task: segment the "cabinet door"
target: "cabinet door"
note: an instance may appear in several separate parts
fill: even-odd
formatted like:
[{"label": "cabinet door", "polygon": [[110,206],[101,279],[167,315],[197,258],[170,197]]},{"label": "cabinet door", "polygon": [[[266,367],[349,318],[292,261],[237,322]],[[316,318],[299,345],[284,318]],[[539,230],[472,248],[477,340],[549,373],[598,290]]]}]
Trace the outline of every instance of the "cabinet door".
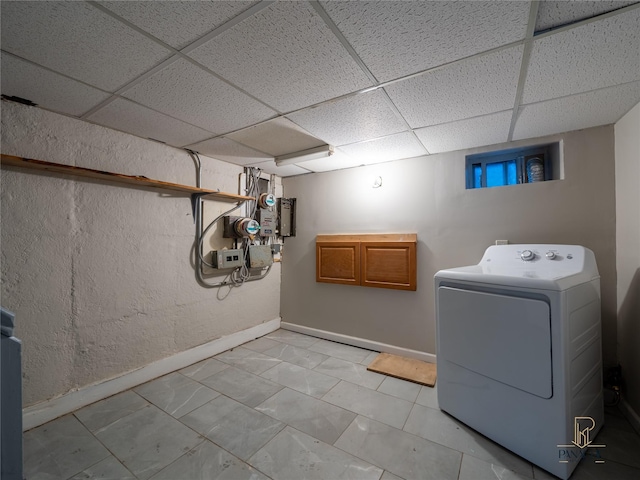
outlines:
[{"label": "cabinet door", "polygon": [[346,242],[337,241],[335,242],[316,242],[316,282],[356,285],[360,285],[360,242]]},{"label": "cabinet door", "polygon": [[361,285],[372,287],[398,289],[415,291],[417,286],[416,279],[416,242],[372,242],[362,241],[361,246]]}]

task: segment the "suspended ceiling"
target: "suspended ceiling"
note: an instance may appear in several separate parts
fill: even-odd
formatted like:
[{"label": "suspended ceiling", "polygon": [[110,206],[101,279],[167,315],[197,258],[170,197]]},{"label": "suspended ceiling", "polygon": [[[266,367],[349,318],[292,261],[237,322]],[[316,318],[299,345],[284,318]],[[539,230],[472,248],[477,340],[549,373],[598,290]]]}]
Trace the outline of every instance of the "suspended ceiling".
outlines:
[{"label": "suspended ceiling", "polygon": [[[29,100],[40,107],[240,165],[251,165],[282,176],[318,172],[505,142],[614,123],[640,101],[640,2],[636,1],[215,1],[69,1],[27,2],[1,1],[2,94]],[[335,156],[278,168],[273,157],[327,143],[336,146]]]}]

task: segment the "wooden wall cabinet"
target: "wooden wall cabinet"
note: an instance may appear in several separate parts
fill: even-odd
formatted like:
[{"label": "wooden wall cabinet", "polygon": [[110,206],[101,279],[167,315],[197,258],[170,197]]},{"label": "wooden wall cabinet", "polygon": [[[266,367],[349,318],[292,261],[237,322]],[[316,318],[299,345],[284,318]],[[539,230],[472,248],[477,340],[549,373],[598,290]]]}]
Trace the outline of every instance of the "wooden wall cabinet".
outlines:
[{"label": "wooden wall cabinet", "polygon": [[417,234],[364,234],[362,235],[318,235],[316,239],[316,281],[320,282],[406,290],[416,291],[417,285],[417,267],[416,256]]}]

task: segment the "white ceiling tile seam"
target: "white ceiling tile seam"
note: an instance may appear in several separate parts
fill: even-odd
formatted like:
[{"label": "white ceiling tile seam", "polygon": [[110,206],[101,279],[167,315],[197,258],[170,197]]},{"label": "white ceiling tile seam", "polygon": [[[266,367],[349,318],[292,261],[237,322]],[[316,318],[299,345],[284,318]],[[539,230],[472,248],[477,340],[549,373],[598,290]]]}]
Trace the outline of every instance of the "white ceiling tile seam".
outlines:
[{"label": "white ceiling tile seam", "polygon": [[[136,105],[152,111],[159,114],[190,126],[209,132],[213,136],[210,138],[214,138],[225,135],[214,132],[212,132],[203,127],[181,119],[163,112],[157,109],[144,104],[132,99],[126,97],[116,96],[115,95],[100,104],[100,108],[91,109],[96,111],[90,114],[94,114],[104,107],[117,100],[121,100],[127,102],[132,103]],[[83,118],[81,119],[87,121],[87,118]]]},{"label": "white ceiling tile seam", "polygon": [[404,123],[408,131],[412,129],[411,127],[398,108],[391,98],[389,96],[387,92],[383,87],[382,90],[382,94],[386,101],[399,119]]},{"label": "white ceiling tile seam", "polygon": [[425,144],[420,138],[415,131],[414,129],[410,130],[411,133],[415,139],[424,149],[426,153],[426,155],[431,155],[430,151],[429,150]]},{"label": "white ceiling tile seam", "polygon": [[530,2],[487,2],[480,4],[476,2],[423,2],[419,1],[399,2],[366,1],[360,2],[343,2],[321,1],[322,6],[370,69],[383,82],[431,68],[458,58],[465,57],[524,38]]},{"label": "white ceiling tile seam", "polygon": [[380,82],[378,80],[366,65],[346,38],[326,12],[317,0],[308,0],[314,10],[322,19],[356,63],[357,63],[373,84],[374,88],[378,86]]},{"label": "white ceiling tile seam", "polygon": [[201,37],[197,39],[188,45],[180,49],[180,53],[185,55],[199,47],[238,24],[265,8],[274,3],[274,0],[261,0],[258,4],[254,5],[238,15]]},{"label": "white ceiling tile seam", "polygon": [[[383,89],[388,86],[429,73],[469,60],[493,54],[520,45],[524,44],[524,39],[492,49],[431,68],[389,81],[381,83],[375,86],[369,87],[349,93],[345,94],[323,101],[286,112],[279,112],[280,116],[288,116],[306,110],[315,108],[321,105],[327,104],[343,100],[350,97],[368,93],[374,90]],[[264,122],[255,124],[258,125]]]},{"label": "white ceiling tile seam", "polygon": [[64,73],[62,73],[44,65],[35,62],[29,59],[20,56],[5,50],[1,50],[4,55],[7,55],[15,58],[39,68],[46,70],[60,76],[68,79],[82,84],[92,88],[111,95],[113,93],[100,87],[94,85],[86,82],[86,81],[79,79],[73,77]]},{"label": "white ceiling tile seam", "polygon": [[301,2],[276,2],[245,20],[223,34],[218,36],[188,54],[194,59],[250,92],[283,113],[317,103],[371,86],[371,81],[330,29],[307,1]]},{"label": "white ceiling tile seam", "polygon": [[[118,96],[120,96],[144,81],[177,61],[181,59],[185,60],[245,95],[260,103],[266,107],[271,109],[279,115],[282,114],[277,109],[249,93],[213,71],[199,63],[190,57],[179,52],[176,53],[176,54],[165,60],[141,75],[130,82],[124,85],[112,94]],[[228,133],[232,132],[224,132]]]},{"label": "white ceiling tile seam", "polygon": [[[522,40],[517,41],[428,69],[382,83],[378,83],[376,79],[330,19],[323,9],[324,15],[318,13],[343,45],[352,57],[361,67],[366,74],[375,81],[377,85],[352,92],[291,111],[283,112],[246,91],[185,54],[206,42],[274,2],[264,0],[258,4],[250,8],[241,14],[177,52],[177,56],[184,58],[188,61],[267,107],[284,116],[303,110],[316,107],[325,103],[340,100],[351,96],[369,92],[373,89],[377,89],[437,70],[460,62],[500,51],[522,43]],[[157,72],[159,70],[155,68],[122,87],[116,94],[120,94]],[[310,1],[310,3],[317,12],[317,1]],[[227,134],[232,133],[238,130],[224,133]],[[402,121],[407,121],[401,115]],[[322,7],[318,3],[318,9]],[[164,67],[170,64],[168,63],[162,66]],[[336,35],[336,31],[341,34]]]},{"label": "white ceiling tile seam", "polygon": [[[258,102],[264,106],[271,109],[279,115],[283,115],[278,109],[253,95],[237,85],[205,66],[195,60],[187,55],[186,55],[179,51],[178,56],[186,60],[191,63],[195,66],[210,74],[221,81],[234,88],[243,94]],[[272,118],[265,120],[266,122]],[[230,131],[225,133],[231,133]]]},{"label": "white ceiling tile seam", "polygon": [[[220,134],[216,134],[210,138],[205,139],[208,140],[212,140],[218,138],[224,138],[232,141],[240,145],[247,146],[237,141],[229,137],[229,136],[242,131],[246,129],[258,126],[274,120],[279,118],[283,118],[288,120],[295,124],[304,131],[311,136],[314,136],[301,126],[292,120],[288,118],[282,114],[278,114],[278,115],[260,122],[244,127],[239,128],[232,131],[227,132]],[[260,151],[260,153],[263,153],[267,155],[273,156],[265,152]],[[250,147],[251,148],[258,151],[256,148]]]},{"label": "white ceiling tile seam", "polygon": [[[348,93],[290,111],[282,112],[261,100],[254,97],[237,86],[217,74],[190,57],[183,55],[183,51],[178,52],[178,56],[183,57],[200,68],[215,76],[226,83],[277,112],[279,116],[286,117],[289,115],[302,111],[315,108],[322,105],[342,100],[357,95],[368,93],[373,90],[381,89],[387,86],[401,82],[405,80],[420,76],[424,74],[436,71],[468,60],[478,58],[505,50],[524,43],[524,39],[514,42],[466,57],[431,68],[372,86],[363,89]],[[247,127],[242,128],[220,135],[220,136],[234,133]],[[274,118],[271,118],[255,124],[259,125]],[[404,117],[401,116],[404,122]]]},{"label": "white ceiling tile seam", "polygon": [[[226,135],[230,135],[227,133],[228,134],[220,135],[213,138],[223,138],[236,144],[244,146],[252,149],[259,153],[266,155],[274,159],[275,157],[267,152],[264,151],[252,146],[250,147],[247,145],[243,143],[231,138]],[[244,128],[248,128],[250,127],[246,127]],[[268,161],[270,160],[265,160]]]},{"label": "white ceiling tile seam", "polygon": [[530,7],[529,17],[521,62],[521,66],[514,103],[513,111],[508,134],[507,139],[508,142],[512,141],[514,130],[518,115],[518,110],[523,97],[524,87],[526,81],[529,64],[533,43],[533,37],[537,20],[539,3],[536,1],[532,1]]},{"label": "white ceiling tile seam", "polygon": [[423,127],[417,127],[410,130],[416,131],[434,127],[439,127],[458,123],[462,121],[473,120],[508,112],[512,112],[514,108],[510,108],[489,113],[472,116],[457,120],[453,120],[440,123]]},{"label": "white ceiling tile seam", "polygon": [[[478,53],[449,62],[395,79],[380,83],[376,88],[382,88],[411,79],[455,65],[470,60],[476,59],[506,50],[516,46],[523,45],[526,39],[521,39],[516,41]],[[364,89],[354,93],[362,93],[368,90]]]},{"label": "white ceiling tile seam", "polygon": [[312,137],[315,137],[303,127],[291,119],[290,119],[283,115],[279,114],[279,115],[273,117],[246,127],[244,127],[222,134],[216,134],[213,136],[202,141],[206,141],[213,140],[219,138],[223,138],[229,141],[231,141],[239,145],[245,146],[265,155],[275,158],[274,156],[267,152],[261,150],[252,146],[249,146],[230,137],[230,136],[234,134],[242,131],[246,129],[255,127],[277,119],[282,118],[287,120],[293,123],[301,129],[307,134]]},{"label": "white ceiling tile seam", "polygon": [[[114,126],[107,126],[103,124],[90,119],[81,120],[90,124],[125,134],[130,135],[146,140],[159,143],[167,146],[168,147],[184,150],[186,146],[190,145],[194,142],[191,142],[184,146],[174,145],[165,141],[149,137],[145,137],[131,132],[126,130],[123,130]],[[66,116],[71,118],[78,119],[76,117],[55,111],[44,108],[42,109],[50,111],[54,113]]]},{"label": "white ceiling tile seam", "polygon": [[[255,97],[209,69],[200,64],[185,54],[230,28],[257,12],[268,6],[272,1],[264,0],[214,30],[178,51],[155,37],[93,1],[88,1],[90,4],[128,26],[132,28],[182,57],[257,101],[281,114],[289,114],[294,112],[280,112],[272,106]],[[375,89],[435,70],[454,63],[493,52],[490,50],[486,51],[426,70],[380,84],[369,70],[322,8],[317,1],[309,1],[313,8],[318,13],[354,59],[361,67],[365,73],[376,82]],[[636,4],[565,26],[554,29],[537,36],[539,38],[582,25],[589,22],[598,20],[640,7],[640,4]],[[115,94],[120,94],[156,72],[159,69],[155,68],[120,88]],[[340,98],[368,91],[372,88],[370,87],[361,91],[346,94]],[[519,83],[517,98],[521,98],[521,83]],[[535,5],[537,12],[537,2],[532,2],[532,10]],[[492,50],[497,50],[510,46],[505,45]],[[526,48],[525,56],[530,52],[530,48]],[[512,126],[510,130],[510,137],[514,126],[512,121]],[[95,112],[89,111],[83,117]],[[530,38],[528,30],[526,38]],[[300,109],[311,108],[315,105]],[[167,66],[170,62],[163,65]],[[317,105],[325,102],[319,102]]]},{"label": "white ceiling tile seam", "polygon": [[[407,133],[412,134],[416,139],[415,134],[411,128],[409,130],[401,132],[392,133],[375,137],[370,138],[365,140],[349,143],[344,144],[337,146],[338,148],[351,146],[356,145],[364,144],[384,139],[398,135]],[[424,148],[424,146],[418,139],[418,143]]]},{"label": "white ceiling tile seam", "polygon": [[144,30],[113,12],[102,5],[101,5],[94,0],[85,0],[88,4],[95,8],[99,10],[103,13],[110,16],[121,23],[143,35],[149,39],[155,42],[161,46],[171,51],[173,54],[178,53],[178,50],[159,39],[148,32]]},{"label": "white ceiling tile seam", "polygon": [[474,58],[462,63],[455,64],[447,68],[431,72],[404,82],[388,86],[385,89],[413,128],[423,127],[513,108],[519,77],[523,48],[523,44],[486,56]]},{"label": "white ceiling tile seam", "polygon": [[274,0],[263,0],[218,27],[215,28],[210,32],[195,40],[181,49],[177,49],[158,38],[147,31],[141,28],[100,4],[94,0],[84,0],[89,4],[106,14],[110,16],[153,41],[175,53],[182,53],[184,55],[236,25],[274,2]]},{"label": "white ceiling tile seam", "polygon": [[636,8],[623,15],[618,15],[592,22],[546,37],[534,37],[528,72],[522,102],[527,103],[555,98],[640,79],[640,42],[638,38],[640,31],[640,8]]},{"label": "white ceiling tile seam", "polygon": [[[172,63],[181,58],[186,60],[258,102],[271,109],[279,113],[275,108],[249,93],[233,83],[188,56],[187,53],[239,23],[274,2],[271,0],[264,0],[200,38],[180,50],[176,49],[144,30],[101,5],[92,0],[85,0],[92,6],[162,46],[168,49],[172,52],[172,56],[113,92],[114,95],[120,95]],[[88,112],[84,115],[89,115],[98,110],[101,106],[96,106],[96,110]]]},{"label": "white ceiling tile seam", "polygon": [[[480,146],[611,124],[640,99],[639,43],[640,0],[584,5],[540,1],[510,2],[485,10],[452,1],[446,6],[430,6],[416,0],[397,6],[375,2],[273,1],[209,2],[113,2],[86,0],[79,2],[52,2],[56,7],[24,7],[9,1],[2,9],[8,26],[2,37],[3,94],[30,99],[43,109],[144,138],[156,138],[174,147],[202,144],[202,153],[227,155],[229,161],[264,162],[264,167],[284,176],[343,168],[349,161],[347,154],[301,168],[278,170],[270,159],[278,150],[297,150],[304,137],[343,148],[354,159],[378,163],[382,158],[429,154]],[[536,21],[532,28],[532,9],[537,6]]]},{"label": "white ceiling tile seam", "polygon": [[615,88],[636,84],[640,85],[640,76],[639,79],[612,85],[605,86],[601,87],[582,91],[547,99],[526,103],[522,103],[518,106],[521,107],[532,106],[549,102],[559,100],[561,100],[589,93],[594,93]]},{"label": "white ceiling tile seam", "polygon": [[640,2],[608,12],[601,14],[582,20],[545,30],[541,31],[540,33],[534,32],[534,37],[536,40],[577,28],[585,25],[630,12],[636,9],[640,8]]},{"label": "white ceiling tile seam", "polygon": [[118,98],[125,98],[120,95],[161,70],[175,62],[180,58],[178,55],[173,55],[153,67],[129,82],[122,86],[112,93],[112,97],[97,105],[78,118],[85,120],[90,115],[94,113]]}]

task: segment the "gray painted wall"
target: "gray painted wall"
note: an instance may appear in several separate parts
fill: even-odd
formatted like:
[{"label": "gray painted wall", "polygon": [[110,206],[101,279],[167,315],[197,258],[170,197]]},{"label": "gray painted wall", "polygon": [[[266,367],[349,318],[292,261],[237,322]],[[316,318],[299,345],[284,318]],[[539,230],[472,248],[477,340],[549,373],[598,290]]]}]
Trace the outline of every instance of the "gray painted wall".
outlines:
[{"label": "gray painted wall", "polygon": [[626,400],[639,416],[640,414],[640,242],[640,105],[639,103],[615,125],[616,175],[617,260],[618,282],[617,296],[618,302],[618,354],[625,382],[623,393]]},{"label": "gray painted wall", "polygon": [[[194,227],[189,197],[174,197],[156,190],[144,190],[96,181],[76,181],[64,175],[32,173],[3,167],[1,202],[2,305],[16,313],[16,334],[23,342],[24,404],[28,406],[85,385],[99,382],[228,334],[274,319],[279,316],[280,265],[275,265],[267,279],[233,289],[223,301],[216,298],[218,291],[198,287],[191,261]],[[194,185],[195,171],[192,160],[184,151],[42,110],[2,101],[2,153]],[[237,192],[241,167],[203,157],[203,187]],[[228,209],[229,203],[207,202],[207,211]]]},{"label": "gray painted wall", "polygon": [[[527,141],[324,173],[284,178],[283,183],[286,196],[298,198],[297,237],[286,239],[282,273],[281,314],[283,321],[435,354],[434,274],[441,269],[478,263],[486,247],[500,239],[507,239],[512,243],[537,243],[582,244],[595,252],[601,276],[605,363],[614,363],[616,359],[616,294],[614,148],[613,126],[606,126]],[[315,235],[320,234],[343,233],[384,233],[416,232],[418,236],[418,290],[414,292],[315,283]],[[465,154],[531,144],[562,140],[564,144],[564,180],[479,190],[465,190]],[[375,175],[382,175],[383,187],[376,189],[370,188]]]}]

